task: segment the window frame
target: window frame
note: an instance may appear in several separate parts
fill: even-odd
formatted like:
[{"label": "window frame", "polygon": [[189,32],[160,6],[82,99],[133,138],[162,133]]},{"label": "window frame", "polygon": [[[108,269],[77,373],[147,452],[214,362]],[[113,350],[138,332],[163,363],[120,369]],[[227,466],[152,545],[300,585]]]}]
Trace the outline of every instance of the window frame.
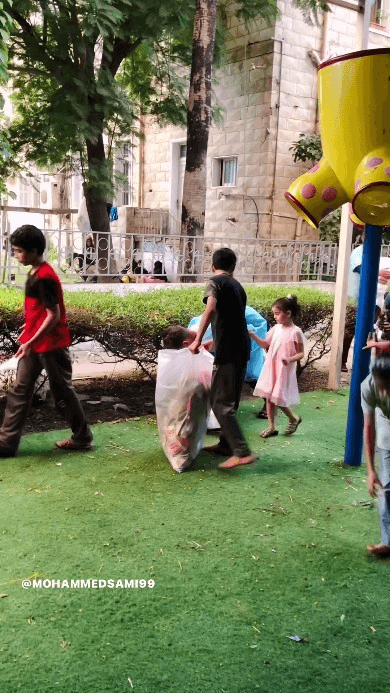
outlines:
[{"label": "window frame", "polygon": [[[213,158],[212,177],[212,188],[230,188],[237,187],[238,171],[238,155],[225,155],[227,156],[215,157]],[[234,182],[226,182],[226,164],[229,162],[234,162],[235,166],[234,171]]]}]

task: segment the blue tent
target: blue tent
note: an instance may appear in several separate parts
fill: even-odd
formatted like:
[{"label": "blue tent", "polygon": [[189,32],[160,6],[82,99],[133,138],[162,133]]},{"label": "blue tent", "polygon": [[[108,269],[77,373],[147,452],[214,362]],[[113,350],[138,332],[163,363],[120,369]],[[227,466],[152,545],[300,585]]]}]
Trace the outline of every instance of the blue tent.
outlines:
[{"label": "blue tent", "polygon": [[[245,379],[247,381],[256,381],[260,375],[264,361],[264,350],[251,339],[251,353],[247,368]],[[248,329],[254,332],[259,337],[264,339],[267,332],[267,322],[263,316],[251,307],[246,306],[246,320]],[[200,322],[201,316],[197,316],[191,320],[188,327],[191,329],[197,329]],[[213,338],[212,334],[211,325],[209,325],[203,338],[203,341],[208,341]]]}]

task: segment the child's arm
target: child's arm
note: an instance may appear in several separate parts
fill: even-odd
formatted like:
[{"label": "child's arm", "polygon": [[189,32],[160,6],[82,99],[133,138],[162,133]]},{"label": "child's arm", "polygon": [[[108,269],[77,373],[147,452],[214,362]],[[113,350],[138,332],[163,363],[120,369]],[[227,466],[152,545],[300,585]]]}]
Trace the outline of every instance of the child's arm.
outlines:
[{"label": "child's arm", "polygon": [[295,351],[296,351],[295,355],[288,357],[282,359],[283,365],[287,365],[291,363],[300,361],[304,356],[304,346],[302,342],[294,342]]},{"label": "child's arm", "polygon": [[20,346],[15,356],[18,358],[22,358],[28,355],[31,349],[31,346],[40,338],[45,334],[51,330],[57,323],[60,318],[60,309],[58,304],[55,304],[54,309],[46,308],[46,312],[47,314],[45,319],[41,325],[30,339],[26,342]]},{"label": "child's arm", "polygon": [[253,331],[249,330],[248,333],[250,338],[254,341],[261,347],[264,349],[268,349],[270,345],[270,342],[257,336]]},{"label": "child's arm", "polygon": [[383,488],[382,484],[377,475],[374,462],[375,454],[375,441],[376,437],[375,424],[375,413],[373,411],[367,414],[364,414],[364,431],[363,435],[364,441],[364,447],[367,470],[367,486],[369,495],[373,497],[377,497],[377,488]]},{"label": "child's arm", "polygon": [[390,342],[388,341],[379,341],[369,340],[366,345],[363,349],[369,349],[373,348],[379,352],[379,351],[383,353],[390,353]]},{"label": "child's arm", "polygon": [[190,351],[194,354],[199,353],[199,349],[203,337],[211,320],[216,307],[216,298],[213,296],[208,296],[207,301],[206,308],[202,316],[201,320],[195,340],[188,347]]}]

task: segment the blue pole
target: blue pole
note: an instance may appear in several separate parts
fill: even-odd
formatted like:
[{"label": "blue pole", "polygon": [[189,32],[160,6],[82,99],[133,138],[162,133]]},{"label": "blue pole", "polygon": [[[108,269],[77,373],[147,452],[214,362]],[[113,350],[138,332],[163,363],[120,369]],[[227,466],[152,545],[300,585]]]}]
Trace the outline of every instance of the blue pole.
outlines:
[{"label": "blue pole", "polygon": [[363,415],[360,400],[360,384],[369,373],[370,350],[362,350],[366,343],[368,335],[373,328],[381,247],[382,227],[366,225],[360,280],[360,286],[357,309],[353,363],[350,386],[350,393],[345,448],[344,463],[353,466],[361,465],[363,441]]}]

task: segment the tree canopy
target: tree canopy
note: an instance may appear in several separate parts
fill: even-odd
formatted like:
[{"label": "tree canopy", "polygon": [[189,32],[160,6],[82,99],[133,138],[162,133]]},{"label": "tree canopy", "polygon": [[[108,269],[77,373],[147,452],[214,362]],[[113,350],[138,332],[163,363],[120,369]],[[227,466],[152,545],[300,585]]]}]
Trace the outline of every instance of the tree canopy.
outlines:
[{"label": "tree canopy", "polygon": [[[85,193],[92,226],[99,230],[108,230],[104,212],[105,202],[112,195],[113,183],[112,163],[105,149],[103,133],[118,141],[137,132],[137,115],[141,111],[154,114],[161,122],[186,123],[189,69],[191,65],[192,32],[196,0],[124,0],[0,0],[4,10],[0,22],[0,75],[4,76],[7,57],[4,45],[9,45],[8,64],[15,107],[15,115],[9,129],[9,140],[12,144],[13,164],[19,157],[43,167],[55,167],[79,158],[85,182]],[[276,0],[238,0],[234,6],[236,14],[248,19],[256,16],[273,17],[276,11]],[[324,4],[321,0],[296,0],[297,4],[305,6],[311,11],[322,8]],[[218,4],[220,38],[223,34],[223,22],[225,1]]]}]

